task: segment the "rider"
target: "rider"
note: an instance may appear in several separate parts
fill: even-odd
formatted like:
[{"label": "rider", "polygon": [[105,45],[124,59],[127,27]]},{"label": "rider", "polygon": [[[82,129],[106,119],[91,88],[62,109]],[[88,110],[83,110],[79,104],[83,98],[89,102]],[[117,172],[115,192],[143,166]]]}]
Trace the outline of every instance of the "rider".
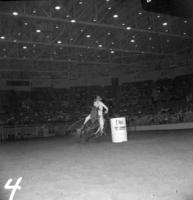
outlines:
[{"label": "rider", "polygon": [[104,125],[103,109],[105,109],[105,113],[108,113],[109,110],[107,106],[102,102],[102,98],[99,96],[97,96],[93,103],[93,106],[90,114],[86,117],[84,122],[83,125],[83,126],[90,120],[92,120],[93,123],[97,118],[99,121],[99,128],[96,133],[99,131],[100,131],[100,135],[103,135]]}]

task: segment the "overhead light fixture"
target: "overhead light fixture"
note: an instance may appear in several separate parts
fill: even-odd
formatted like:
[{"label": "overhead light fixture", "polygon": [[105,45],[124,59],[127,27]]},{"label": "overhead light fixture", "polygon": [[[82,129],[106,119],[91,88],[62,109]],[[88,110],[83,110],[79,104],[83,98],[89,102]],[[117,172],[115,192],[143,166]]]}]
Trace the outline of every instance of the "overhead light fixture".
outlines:
[{"label": "overhead light fixture", "polygon": [[116,52],[113,50],[111,50],[110,53],[113,54]]},{"label": "overhead light fixture", "polygon": [[0,38],[3,39],[5,39],[5,36],[1,36]]},{"label": "overhead light fixture", "polygon": [[80,5],[84,3],[82,2],[81,0],[79,3]]},{"label": "overhead light fixture", "polygon": [[21,48],[26,49],[27,49],[27,46],[24,46]]},{"label": "overhead light fixture", "polygon": [[73,19],[69,21],[72,23],[76,23],[76,21],[77,20]]},{"label": "overhead light fixture", "polygon": [[98,47],[102,47],[102,44],[99,44]]},{"label": "overhead light fixture", "polygon": [[167,26],[169,24],[167,22],[163,22],[162,24],[163,26]]},{"label": "overhead light fixture", "polygon": [[61,41],[57,41],[58,44],[61,44],[63,42]]},{"label": "overhead light fixture", "polygon": [[31,12],[35,14],[36,12],[36,10],[34,10]]},{"label": "overhead light fixture", "polygon": [[135,40],[133,39],[129,41],[132,43],[135,43]]},{"label": "overhead light fixture", "polygon": [[182,34],[187,35],[187,33],[185,32]]},{"label": "overhead light fixture", "polygon": [[187,20],[184,20],[184,23],[187,23]]},{"label": "overhead light fixture", "polygon": [[18,14],[18,12],[13,12],[12,15],[17,16]]},{"label": "overhead light fixture", "polygon": [[118,14],[114,14],[113,17],[114,18],[118,18],[120,16]]},{"label": "overhead light fixture", "polygon": [[108,7],[108,10],[111,10],[112,8],[113,7]]},{"label": "overhead light fixture", "polygon": [[55,10],[60,10],[62,8],[59,6],[55,6]]},{"label": "overhead light fixture", "polygon": [[24,25],[27,26],[28,24],[28,22],[24,22]]},{"label": "overhead light fixture", "polygon": [[36,33],[40,33],[41,31],[42,30],[38,29],[37,28]]},{"label": "overhead light fixture", "polygon": [[142,12],[138,12],[138,15],[142,15]]},{"label": "overhead light fixture", "polygon": [[86,37],[89,38],[92,36],[88,34],[87,33]]},{"label": "overhead light fixture", "polygon": [[131,30],[131,27],[126,27],[126,30]]},{"label": "overhead light fixture", "polygon": [[109,33],[108,31],[107,35],[111,35],[110,31]]}]

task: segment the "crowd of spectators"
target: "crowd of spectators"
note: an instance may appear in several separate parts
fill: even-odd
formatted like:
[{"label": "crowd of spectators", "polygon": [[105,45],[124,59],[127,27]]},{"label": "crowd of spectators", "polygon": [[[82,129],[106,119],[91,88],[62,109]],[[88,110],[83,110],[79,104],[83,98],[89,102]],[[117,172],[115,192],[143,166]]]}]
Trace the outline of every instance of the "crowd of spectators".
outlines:
[{"label": "crowd of spectators", "polygon": [[115,87],[116,86],[103,86],[74,87],[67,89],[41,88],[33,89],[30,91],[0,91],[0,123],[10,125],[21,124],[48,123],[63,123],[70,124],[82,118],[88,114],[91,108],[93,99],[97,95],[101,95],[106,105],[108,105],[110,110],[109,117],[121,116],[125,116],[129,125],[145,125],[170,123],[187,122],[193,121],[193,99],[192,95],[193,89],[193,75],[187,75],[185,76],[181,76],[174,79],[164,79],[157,81],[148,81],[132,83],[124,83]]}]

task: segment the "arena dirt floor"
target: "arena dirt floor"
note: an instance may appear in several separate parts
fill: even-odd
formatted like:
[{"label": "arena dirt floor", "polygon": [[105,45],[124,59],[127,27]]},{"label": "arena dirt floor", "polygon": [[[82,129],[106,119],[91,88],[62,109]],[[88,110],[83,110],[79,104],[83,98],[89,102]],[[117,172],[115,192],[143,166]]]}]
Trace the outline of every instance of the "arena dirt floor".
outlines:
[{"label": "arena dirt floor", "polygon": [[79,142],[73,137],[55,137],[21,141],[7,142],[0,145],[0,200],[8,200],[11,192],[10,190],[5,190],[4,185],[10,177],[13,179],[13,185],[19,177],[23,178],[20,184],[22,188],[15,193],[14,200],[152,200],[193,200],[193,131],[169,131],[165,132],[131,132],[127,143],[113,144],[110,137],[102,138],[91,141],[85,144]]}]

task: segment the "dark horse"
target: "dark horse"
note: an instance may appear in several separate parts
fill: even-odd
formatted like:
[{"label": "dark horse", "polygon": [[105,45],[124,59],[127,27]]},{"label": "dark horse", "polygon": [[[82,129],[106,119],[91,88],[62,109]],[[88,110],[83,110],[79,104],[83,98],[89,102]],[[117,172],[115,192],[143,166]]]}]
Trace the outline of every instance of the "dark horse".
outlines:
[{"label": "dark horse", "polygon": [[[98,119],[93,120],[89,120],[84,126],[83,128],[80,128],[83,123],[84,119],[82,119],[76,122],[72,125],[69,128],[70,132],[74,135],[74,134],[79,137],[80,141],[83,142],[87,142],[91,139],[93,139],[97,138],[101,136],[100,134],[99,121]],[[104,130],[106,130],[107,125],[105,122],[105,125]],[[106,136],[106,131],[105,134]]]}]

